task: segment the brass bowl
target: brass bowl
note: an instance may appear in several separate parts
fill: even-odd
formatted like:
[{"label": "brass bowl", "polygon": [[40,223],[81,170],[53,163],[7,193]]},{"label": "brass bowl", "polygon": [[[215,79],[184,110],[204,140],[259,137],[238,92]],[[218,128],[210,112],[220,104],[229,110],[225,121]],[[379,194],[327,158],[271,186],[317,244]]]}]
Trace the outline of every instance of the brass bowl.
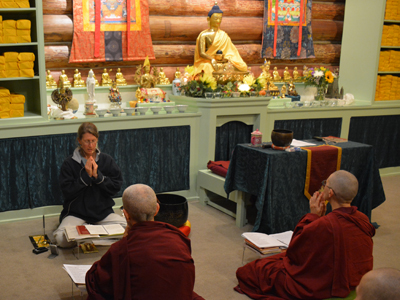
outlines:
[{"label": "brass bowl", "polygon": [[293,131],[282,129],[274,129],[271,134],[271,140],[273,144],[274,145],[280,147],[289,147],[293,139]]}]

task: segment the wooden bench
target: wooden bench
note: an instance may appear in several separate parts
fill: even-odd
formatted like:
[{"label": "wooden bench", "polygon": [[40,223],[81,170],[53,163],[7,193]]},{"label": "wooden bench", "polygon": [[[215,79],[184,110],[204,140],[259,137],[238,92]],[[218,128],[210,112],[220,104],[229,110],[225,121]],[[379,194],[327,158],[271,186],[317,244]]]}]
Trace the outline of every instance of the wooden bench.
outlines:
[{"label": "wooden bench", "polygon": [[224,189],[225,178],[216,174],[212,173],[208,168],[204,170],[199,170],[197,178],[197,192],[199,196],[200,203],[204,205],[209,205],[235,218],[237,227],[243,227],[247,222],[246,216],[245,199],[247,196],[247,194],[240,191],[235,191],[231,192],[228,199],[236,203],[236,213],[233,212],[211,201],[211,200],[208,196],[206,191],[209,191],[225,198],[225,200],[227,195]]}]

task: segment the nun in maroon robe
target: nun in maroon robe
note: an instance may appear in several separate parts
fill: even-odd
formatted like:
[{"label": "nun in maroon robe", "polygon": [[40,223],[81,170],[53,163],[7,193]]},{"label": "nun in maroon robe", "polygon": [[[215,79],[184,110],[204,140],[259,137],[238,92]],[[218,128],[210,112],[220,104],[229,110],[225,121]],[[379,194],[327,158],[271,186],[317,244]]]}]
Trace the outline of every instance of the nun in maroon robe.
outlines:
[{"label": "nun in maroon robe", "polygon": [[161,299],[166,300],[197,300],[204,299],[193,292],[195,277],[195,271],[194,262],[191,256],[191,247],[189,239],[175,227],[162,222],[148,221],[134,224],[130,229],[127,236],[112,245],[102,258],[93,264],[92,268],[86,273],[86,286],[89,300],[111,299],[118,300],[136,299],[141,300]]},{"label": "nun in maroon robe", "polygon": [[373,268],[373,258],[372,254],[373,246],[372,238],[375,233],[375,228],[371,225],[367,216],[358,211],[355,206],[337,208],[324,217],[310,212],[304,216],[295,228],[292,239],[286,252],[251,262],[237,270],[238,285],[235,289],[239,292],[244,293],[254,299],[324,299],[332,297],[346,297],[359,283],[363,275]]}]

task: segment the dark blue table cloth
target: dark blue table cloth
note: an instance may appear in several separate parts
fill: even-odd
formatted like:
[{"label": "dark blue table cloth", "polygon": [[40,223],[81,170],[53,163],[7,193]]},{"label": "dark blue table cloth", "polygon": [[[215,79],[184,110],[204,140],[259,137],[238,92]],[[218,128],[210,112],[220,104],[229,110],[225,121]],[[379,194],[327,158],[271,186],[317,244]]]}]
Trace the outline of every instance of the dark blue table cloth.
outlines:
[{"label": "dark blue table cloth", "polygon": [[[257,214],[253,231],[268,233],[275,233],[294,229],[297,223],[303,215],[309,212],[309,202],[304,193],[307,159],[307,153],[304,149],[299,152],[287,152],[268,148],[264,149],[253,147],[249,144],[240,144],[235,147],[226,178],[224,188],[227,193],[237,190],[257,196],[256,204]],[[368,145],[349,141],[349,142],[334,144],[342,148],[341,169],[349,171],[356,176],[359,182],[359,191],[352,204],[371,219],[371,210],[385,201],[385,196],[378,168],[375,163],[373,146]],[[312,141],[318,145],[323,143]]]}]

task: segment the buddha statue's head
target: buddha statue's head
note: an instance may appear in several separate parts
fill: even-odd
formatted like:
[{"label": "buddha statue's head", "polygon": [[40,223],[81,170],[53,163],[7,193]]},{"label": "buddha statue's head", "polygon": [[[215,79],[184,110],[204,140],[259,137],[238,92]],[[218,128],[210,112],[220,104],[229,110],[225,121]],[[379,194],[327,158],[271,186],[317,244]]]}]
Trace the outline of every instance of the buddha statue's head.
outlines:
[{"label": "buddha statue's head", "polygon": [[222,20],[222,16],[223,12],[219,7],[217,4],[217,2],[215,2],[215,4],[209,12],[208,15],[207,20],[209,23],[210,27],[215,27],[219,28],[220,24]]}]

